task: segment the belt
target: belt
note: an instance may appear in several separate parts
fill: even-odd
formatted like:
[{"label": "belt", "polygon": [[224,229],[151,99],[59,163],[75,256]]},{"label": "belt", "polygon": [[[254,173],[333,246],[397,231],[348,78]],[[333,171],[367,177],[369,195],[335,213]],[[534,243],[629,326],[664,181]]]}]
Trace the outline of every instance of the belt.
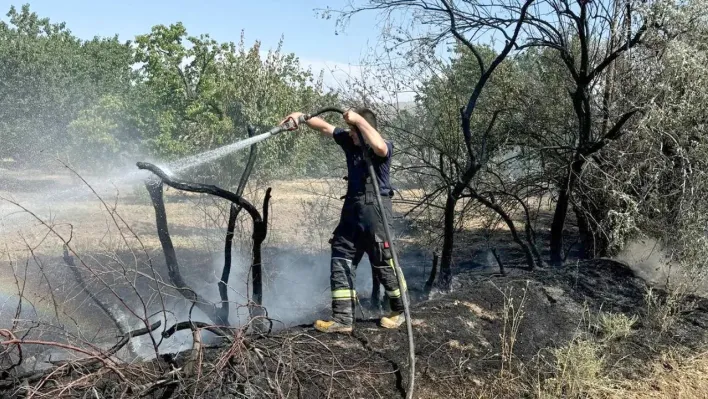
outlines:
[{"label": "belt", "polygon": [[[340,199],[353,198],[359,198],[364,197],[366,196],[366,192],[361,192],[357,193],[351,194],[346,194],[340,197]],[[381,196],[383,198],[391,198],[394,196],[391,194],[386,194],[382,193]]]}]

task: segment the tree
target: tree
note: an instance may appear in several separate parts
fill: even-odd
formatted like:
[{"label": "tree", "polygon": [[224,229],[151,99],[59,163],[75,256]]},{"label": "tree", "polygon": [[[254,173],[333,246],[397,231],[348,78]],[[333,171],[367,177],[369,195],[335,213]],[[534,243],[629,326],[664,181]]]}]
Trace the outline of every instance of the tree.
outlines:
[{"label": "tree", "polygon": [[705,271],[707,249],[705,237],[706,216],[706,171],[705,109],[708,105],[708,97],[704,89],[706,83],[705,68],[708,52],[703,39],[708,31],[708,25],[699,18],[706,6],[705,1],[699,0],[678,5],[667,2],[656,2],[639,10],[644,14],[653,16],[657,22],[654,28],[647,31],[643,45],[637,49],[638,68],[644,73],[636,77],[629,93],[624,85],[617,87],[616,96],[631,96],[637,102],[647,104],[639,119],[628,127],[630,134],[620,139],[618,146],[608,147],[589,167],[585,174],[582,195],[594,206],[588,210],[597,224],[595,241],[606,254],[613,255],[622,250],[628,241],[637,237],[648,237],[658,240],[670,260],[681,265],[684,271]]},{"label": "tree", "polygon": [[[494,74],[509,54],[517,45],[522,26],[533,0],[518,3],[483,5],[465,3],[461,5],[444,0],[432,2],[422,1],[405,1],[372,0],[352,5],[352,9],[343,13],[339,21],[345,21],[356,13],[368,10],[376,10],[389,17],[396,13],[409,13],[414,23],[434,27],[432,31],[422,33],[414,31],[404,32],[405,38],[393,37],[398,49],[408,45],[407,60],[419,60],[420,47],[424,47],[429,55],[444,38],[452,37],[471,54],[475,62],[476,73],[468,73],[470,80],[464,83],[467,93],[458,115],[463,145],[456,145],[455,140],[449,141],[449,156],[445,158],[446,149],[437,149],[440,166],[437,171],[447,183],[441,190],[446,199],[443,208],[443,241],[441,258],[439,287],[450,289],[452,280],[452,257],[454,242],[457,205],[461,198],[479,196],[471,183],[489,158],[488,137],[497,120],[496,112],[487,121],[485,130],[480,130],[476,119],[482,94]],[[504,47],[487,62],[482,47],[472,43],[483,33],[498,34],[505,39]],[[434,78],[429,84],[432,91],[436,83]],[[458,162],[456,155],[462,155],[463,162]],[[447,133],[439,137],[445,142]],[[443,127],[440,132],[449,132]]]},{"label": "tree", "polygon": [[[575,4],[562,0],[552,0],[542,3],[546,6],[531,11],[526,25],[531,29],[521,49],[540,47],[554,50],[565,68],[568,84],[568,92],[576,118],[572,128],[551,139],[547,137],[542,140],[560,151],[556,152],[564,169],[556,176],[557,198],[551,229],[550,248],[551,262],[556,265],[563,262],[563,233],[569,206],[580,176],[589,159],[611,142],[617,140],[626,132],[625,124],[641,109],[633,103],[615,104],[611,95],[614,82],[610,77],[613,66],[632,49],[640,44],[651,22],[643,18],[632,19],[636,6],[629,2],[612,2],[608,4],[580,0]],[[618,36],[620,21],[624,21],[626,35]],[[631,68],[630,61],[622,62],[626,68]],[[624,69],[624,74],[631,73],[630,69]],[[549,17],[546,8],[552,10]]]},{"label": "tree", "polygon": [[80,111],[98,102],[103,95],[121,93],[129,88],[132,74],[130,62],[132,54],[129,43],[121,43],[115,38],[98,38],[88,41],[82,41],[72,35],[63,23],[55,24],[31,11],[28,5],[24,5],[21,10],[11,7],[8,13],[9,23],[0,22],[0,140],[3,144],[0,154],[4,157],[11,157],[17,161],[41,163],[44,159],[36,156],[41,152],[61,153],[71,150],[67,130],[71,121],[76,118]]},{"label": "tree", "polygon": [[[474,54],[462,44],[458,44],[449,65],[438,62],[439,67],[428,65],[438,71],[420,85],[414,109],[400,114],[399,120],[388,123],[395,133],[395,139],[401,144],[403,160],[397,170],[417,188],[425,191],[418,199],[412,201],[413,209],[408,213],[419,216],[433,207],[445,207],[440,201],[459,178],[468,157],[464,136],[459,134],[460,107],[464,105],[479,76],[479,69]],[[513,186],[505,183],[512,180],[508,175],[526,174],[527,165],[520,165],[513,121],[518,111],[512,107],[509,98],[517,95],[522,74],[515,60],[510,59],[500,65],[497,71],[491,78],[470,122],[470,130],[480,133],[471,138],[473,148],[479,149],[481,169],[470,182],[460,198],[464,205],[455,210],[455,231],[463,227],[466,221],[480,217],[495,225],[500,219],[508,228],[512,237],[522,251],[529,269],[542,264],[535,242],[526,204],[520,197],[523,185]],[[512,214],[520,207],[525,214],[526,235],[520,234]],[[492,49],[479,46],[479,52],[485,63],[492,62],[497,55]],[[422,218],[433,223],[427,230],[438,231],[441,214]]]}]

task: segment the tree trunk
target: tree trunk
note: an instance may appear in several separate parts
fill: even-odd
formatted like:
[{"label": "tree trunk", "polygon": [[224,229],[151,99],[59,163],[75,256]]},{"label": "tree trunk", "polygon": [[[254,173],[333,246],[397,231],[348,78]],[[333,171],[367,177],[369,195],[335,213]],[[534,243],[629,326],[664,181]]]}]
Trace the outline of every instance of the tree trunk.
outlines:
[{"label": "tree trunk", "polygon": [[550,261],[553,266],[561,266],[563,263],[563,234],[570,196],[570,189],[569,184],[565,184],[559,191],[559,194],[555,209],[554,215],[551,226],[550,241]]},{"label": "tree trunk", "polygon": [[588,259],[590,258],[589,254],[593,252],[592,249],[587,245],[591,241],[588,236],[590,233],[590,227],[588,223],[588,218],[580,207],[573,205],[573,211],[575,214],[575,219],[578,224],[578,245],[580,245],[578,256],[582,259]]},{"label": "tree trunk", "polygon": [[[225,256],[221,279],[219,283],[219,290],[221,301],[221,306],[219,310],[220,317],[225,321],[225,324],[229,325],[229,318],[230,310],[228,295],[228,283],[230,276],[232,255],[232,244],[234,235],[236,220],[242,208],[242,207],[232,203],[230,206],[230,210],[225,241]],[[241,198],[242,195],[253,168],[257,154],[257,144],[253,144],[250,149],[247,164],[241,177],[235,194]],[[247,129],[249,137],[253,137],[255,133],[253,126],[249,125]],[[268,210],[264,209],[264,215]]]},{"label": "tree trunk", "polygon": [[253,295],[252,300],[252,304],[249,304],[249,312],[252,319],[254,319],[254,329],[258,332],[266,331],[263,316],[267,316],[265,310],[262,306],[263,300],[262,275],[262,258],[261,247],[267,235],[268,220],[269,214],[269,204],[271,197],[271,187],[267,188],[263,202],[263,218],[259,221],[254,221],[253,232],[253,258],[251,270],[251,276]]},{"label": "tree trunk", "polygon": [[448,192],[444,213],[444,234],[440,270],[440,277],[438,281],[438,287],[442,290],[449,291],[452,286],[452,256],[454,240],[454,236],[455,208],[457,199],[452,192]]},{"label": "tree trunk", "polygon": [[226,325],[229,325],[229,316],[230,310],[228,295],[228,282],[230,277],[232,254],[232,244],[234,235],[236,219],[240,210],[237,206],[232,203],[230,206],[230,212],[228,221],[226,237],[225,238],[224,265],[221,278],[218,286],[221,300],[221,305],[219,309],[220,318],[224,321]]},{"label": "tree trunk", "polygon": [[554,214],[553,220],[551,225],[550,250],[550,261],[553,266],[562,266],[564,261],[563,252],[564,248],[563,237],[563,232],[570,202],[570,197],[577,181],[577,177],[582,169],[584,161],[580,160],[575,160],[569,167],[570,170],[566,179],[559,190],[559,195]]},{"label": "tree trunk", "polygon": [[155,212],[156,225],[158,236],[166,262],[170,279],[184,297],[193,302],[197,301],[197,296],[195,292],[191,290],[183,279],[179,268],[179,264],[174,247],[169,232],[165,207],[163,197],[163,181],[158,182],[146,182],[145,185],[151,198]]},{"label": "tree trunk", "polygon": [[589,259],[594,257],[595,249],[593,243],[593,238],[588,218],[583,208],[577,206],[573,206],[573,210],[576,216],[579,234],[580,251],[578,256],[582,259]]},{"label": "tree trunk", "polygon": [[502,261],[496,250],[496,248],[492,248],[491,251],[497,262],[499,267],[500,273],[502,276],[506,276],[506,274],[504,266]]},{"label": "tree trunk", "polygon": [[431,272],[427,281],[424,287],[424,293],[426,297],[429,296],[436,279],[438,269],[438,265],[439,257],[436,251],[433,256],[433,262]]},{"label": "tree trunk", "polygon": [[184,280],[181,274],[179,265],[174,247],[169,233],[167,219],[163,196],[163,181],[155,182],[147,181],[145,185],[150,195],[155,212],[156,222],[158,237],[162,247],[170,280],[180,293],[183,296],[192,303],[216,324],[223,323],[216,310],[213,306],[208,306]]}]

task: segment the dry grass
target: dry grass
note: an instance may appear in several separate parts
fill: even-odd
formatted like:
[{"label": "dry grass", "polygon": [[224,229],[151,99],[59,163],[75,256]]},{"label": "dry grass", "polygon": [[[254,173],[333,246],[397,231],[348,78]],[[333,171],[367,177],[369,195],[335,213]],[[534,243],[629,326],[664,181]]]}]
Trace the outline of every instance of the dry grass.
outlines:
[{"label": "dry grass", "polygon": [[[346,190],[346,182],[340,179],[301,179],[290,181],[272,181],[269,185],[272,189],[268,243],[275,245],[297,246],[306,250],[319,250],[325,247],[338,220],[342,202],[340,198]],[[74,236],[73,242],[80,247],[93,248],[111,244],[105,239],[112,236],[106,233],[110,228],[105,210],[85,185],[76,183],[68,174],[46,175],[40,179],[52,190],[46,191],[34,191],[0,190],[0,196],[13,198],[33,211],[64,224],[64,229],[73,228]],[[175,227],[171,234],[176,247],[200,249],[207,247],[214,250],[220,249],[228,214],[228,202],[205,195],[182,192],[165,187],[165,204],[170,224]],[[107,189],[100,193],[109,204],[116,207],[128,224],[136,229],[148,247],[160,246],[154,231],[154,212],[144,189],[141,184],[121,190]],[[18,235],[22,234],[30,239],[35,238],[44,231],[14,207],[0,200],[0,242],[7,243],[9,251],[25,251],[25,246]],[[245,191],[245,197],[260,209],[264,188],[251,184]],[[86,194],[76,200],[66,201],[56,193],[68,191],[73,195],[80,193]],[[411,206],[397,204],[394,211],[404,212]],[[410,198],[415,198],[416,192],[405,191],[401,193]],[[27,180],[30,176],[18,175],[16,179]],[[249,229],[250,225],[246,222],[242,228]]]},{"label": "dry grass", "polygon": [[[573,398],[596,399],[708,399],[708,352],[687,358],[671,353],[666,354],[660,359],[646,366],[653,370],[649,376],[638,380],[626,379],[619,380],[607,378],[605,366],[599,353],[602,349],[597,344],[586,340],[577,340],[567,346],[557,350],[558,359],[556,365],[558,374],[542,382],[537,381],[537,376],[520,374],[513,375],[505,374],[492,380],[484,382],[474,398],[533,398],[540,399]],[[440,396],[421,396],[431,398]]]},{"label": "dry grass", "polygon": [[624,398],[630,399],[651,398],[678,398],[683,399],[698,398],[708,398],[708,352],[704,352],[693,357],[687,358],[671,353],[664,355],[662,359],[651,365],[653,372],[651,376],[638,381],[621,381],[616,383],[617,387],[609,387],[598,392],[598,397],[617,399]]},{"label": "dry grass", "polygon": [[501,363],[500,376],[507,372],[513,371],[514,359],[514,347],[516,343],[520,326],[524,318],[525,312],[526,296],[528,288],[528,280],[522,291],[521,296],[516,302],[513,293],[513,286],[509,286],[504,290],[499,289],[503,296],[504,300],[504,305],[502,318],[503,322],[502,330],[500,335],[502,352],[502,359]]},{"label": "dry grass", "polygon": [[[599,312],[593,315],[586,307],[574,339],[558,348],[543,348],[533,361],[525,364],[516,363],[513,368],[502,360],[500,373],[496,378],[484,382],[476,397],[481,398],[512,398],[523,397],[543,399],[560,398],[634,399],[645,398],[708,398],[708,349],[689,356],[685,347],[673,346],[663,349],[650,361],[641,368],[650,375],[637,379],[618,376],[636,375],[637,370],[622,369],[628,367],[636,367],[636,363],[625,364],[620,361],[608,362],[607,354],[621,347],[634,332],[640,317],[636,315],[629,316],[623,313]],[[682,295],[676,292],[660,297],[653,290],[647,290],[647,308],[642,320],[645,328],[654,329],[659,335],[667,333],[676,321],[680,311],[688,306]],[[505,309],[510,315],[514,315],[513,308],[505,299]],[[625,346],[625,352],[636,346]]]},{"label": "dry grass", "polygon": [[611,341],[617,339],[623,339],[628,337],[632,332],[633,327],[638,320],[637,315],[630,317],[622,313],[613,313],[601,312],[597,319],[597,327],[601,336],[604,341]]},{"label": "dry grass", "polygon": [[681,311],[689,309],[693,305],[686,301],[686,292],[682,290],[671,290],[665,295],[658,294],[653,288],[649,287],[646,292],[644,298],[646,309],[646,320],[660,335],[667,331],[675,322],[677,316]]},{"label": "dry grass", "polygon": [[598,387],[605,385],[607,381],[603,377],[604,362],[601,353],[601,346],[591,339],[579,338],[562,347],[551,351],[555,359],[554,368],[554,376],[540,383],[538,391],[540,398],[550,398],[567,397],[572,398],[579,397],[583,394],[594,390]]},{"label": "dry grass", "polygon": [[[300,179],[288,181],[279,180],[269,182],[272,192],[269,232],[265,246],[279,246],[296,247],[309,252],[321,251],[329,247],[328,241],[337,223],[342,203],[340,197],[346,192],[346,182],[341,179]],[[73,229],[73,244],[80,249],[101,248],[106,251],[120,249],[121,240],[116,238],[105,210],[85,185],[66,171],[59,171],[55,174],[38,176],[29,172],[14,172],[13,178],[19,181],[37,181],[37,186],[25,191],[0,187],[0,196],[14,198],[38,214],[64,224],[64,229]],[[228,212],[228,202],[205,195],[187,193],[165,187],[165,204],[171,229],[170,233],[176,247],[213,252],[221,250]],[[101,196],[125,218],[126,223],[134,228],[147,248],[158,248],[159,244],[154,229],[154,212],[144,187],[139,183],[118,189],[111,186],[100,191]],[[9,252],[22,252],[26,249],[19,233],[31,240],[40,240],[43,230],[12,206],[0,200],[0,242],[6,243]],[[468,229],[489,228],[505,231],[509,228],[501,221],[480,217],[468,217],[460,227]],[[244,196],[260,209],[265,187],[257,187],[255,182],[246,188]],[[400,195],[407,200],[414,201],[424,195],[423,191],[410,189],[400,191]],[[249,219],[243,219],[237,230],[244,230],[243,243],[249,245]],[[399,214],[404,214],[412,208],[411,204],[396,201],[393,210]],[[61,246],[49,240],[41,249],[50,253],[60,250]],[[68,201],[61,196],[68,192],[72,195],[84,193],[80,198]],[[425,215],[432,220],[439,220],[441,215]],[[406,220],[415,224],[415,217],[411,214]],[[459,201],[460,210],[466,205],[465,201]],[[517,221],[519,229],[523,229],[523,223]],[[93,184],[99,179],[87,179]],[[409,241],[407,237],[398,237],[403,241]],[[51,190],[44,190],[43,184]]]}]

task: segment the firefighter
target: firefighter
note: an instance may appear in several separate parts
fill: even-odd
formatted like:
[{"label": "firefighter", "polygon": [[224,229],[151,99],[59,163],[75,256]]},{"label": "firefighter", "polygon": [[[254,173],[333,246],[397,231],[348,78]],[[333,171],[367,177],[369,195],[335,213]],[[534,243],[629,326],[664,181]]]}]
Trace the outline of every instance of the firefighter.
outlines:
[{"label": "firefighter", "polygon": [[[391,199],[393,192],[389,176],[393,145],[390,141],[384,140],[377,130],[376,116],[370,109],[362,108],[355,111],[347,111],[343,116],[350,130],[336,127],[317,117],[310,118],[305,122],[310,128],[332,138],[343,150],[346,158],[348,173],[347,190],[338,225],[334,231],[331,242],[331,268],[332,320],[317,320],[313,327],[322,332],[352,332],[356,299],[355,280],[356,266],[365,252],[369,258],[375,278],[384,286],[391,313],[380,320],[381,328],[399,328],[405,321],[401,289],[406,290],[405,279],[403,287],[399,287],[389,243],[385,240],[385,232],[374,190],[363,155],[362,148],[367,148],[376,173],[385,212],[391,230],[392,210]],[[292,113],[284,120],[298,122],[303,113]],[[357,131],[361,133],[368,146],[362,146]]]}]

